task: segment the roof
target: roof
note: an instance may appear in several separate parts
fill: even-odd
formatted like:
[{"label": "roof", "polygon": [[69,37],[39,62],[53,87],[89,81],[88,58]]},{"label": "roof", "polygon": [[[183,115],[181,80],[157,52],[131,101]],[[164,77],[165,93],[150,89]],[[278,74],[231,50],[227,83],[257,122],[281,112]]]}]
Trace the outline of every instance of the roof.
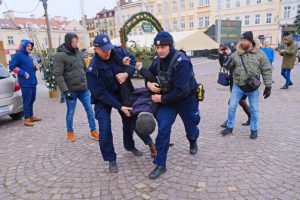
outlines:
[{"label": "roof", "polygon": [[1,29],[18,29],[18,28],[11,20],[7,19],[0,19],[0,23]]},{"label": "roof", "polygon": [[[16,17],[12,20],[16,26],[22,29],[28,29],[29,24],[31,24],[33,29],[46,29],[46,23],[44,18],[24,18]],[[72,21],[56,20],[50,20],[50,28],[53,30],[65,29],[63,28],[71,22]]]}]

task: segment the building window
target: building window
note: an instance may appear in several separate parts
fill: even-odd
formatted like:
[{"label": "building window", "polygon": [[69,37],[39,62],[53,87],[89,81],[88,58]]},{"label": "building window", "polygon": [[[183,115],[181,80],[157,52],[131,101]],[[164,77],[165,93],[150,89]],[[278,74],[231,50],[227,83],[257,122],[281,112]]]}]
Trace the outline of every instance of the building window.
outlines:
[{"label": "building window", "polygon": [[205,27],[208,27],[209,25],[209,16],[206,16],[205,19]]},{"label": "building window", "polygon": [[266,23],[268,24],[272,23],[272,13],[267,13],[266,16]]},{"label": "building window", "polygon": [[181,29],[185,29],[185,20],[183,19],[181,19]]},{"label": "building window", "polygon": [[180,6],[181,10],[184,10],[185,8],[185,0],[180,0]]},{"label": "building window", "polygon": [[192,29],[193,29],[194,25],[194,20],[193,19],[189,19],[189,28]]},{"label": "building window", "polygon": [[200,6],[208,6],[210,4],[209,0],[198,0],[199,7]]},{"label": "building window", "polygon": [[258,15],[255,15],[255,24],[260,24],[260,14],[256,14]]},{"label": "building window", "polygon": [[173,30],[176,31],[177,29],[177,20],[175,18],[173,21]]},{"label": "building window", "polygon": [[203,6],[203,2],[204,4],[203,0],[199,0],[198,2],[199,6]]},{"label": "building window", "polygon": [[273,2],[273,0],[268,0],[269,3]]},{"label": "building window", "polygon": [[194,5],[194,0],[189,0],[189,8],[192,9]]},{"label": "building window", "polygon": [[285,6],[284,9],[284,18],[290,18],[290,14],[291,6]]},{"label": "building window", "polygon": [[257,2],[256,0],[257,4],[261,4],[261,0],[257,0]]},{"label": "building window", "polygon": [[230,0],[226,0],[226,8],[229,9],[230,8],[230,4],[231,4]]},{"label": "building window", "polygon": [[237,16],[236,15],[235,20],[239,21],[241,19],[239,18],[241,17]]},{"label": "building window", "polygon": [[174,1],[172,3],[172,8],[173,12],[176,12],[177,10],[177,3],[178,2]]},{"label": "building window", "polygon": [[250,5],[251,1],[252,0],[246,0],[245,3],[246,5]]},{"label": "building window", "polygon": [[14,45],[14,41],[13,36],[9,36],[7,37],[8,41],[9,46],[10,45]]},{"label": "building window", "polygon": [[162,8],[161,4],[158,4],[157,7],[157,13],[160,14],[162,10]]},{"label": "building window", "polygon": [[236,0],[236,7],[240,7],[240,2],[241,4],[240,0]]},{"label": "building window", "polygon": [[217,0],[217,10],[221,10],[222,6],[222,0]]},{"label": "building window", "polygon": [[244,17],[244,23],[245,25],[249,25],[249,19],[250,19],[249,15],[248,15]]},{"label": "building window", "polygon": [[198,24],[199,28],[203,28],[203,17],[199,17],[198,22]]}]

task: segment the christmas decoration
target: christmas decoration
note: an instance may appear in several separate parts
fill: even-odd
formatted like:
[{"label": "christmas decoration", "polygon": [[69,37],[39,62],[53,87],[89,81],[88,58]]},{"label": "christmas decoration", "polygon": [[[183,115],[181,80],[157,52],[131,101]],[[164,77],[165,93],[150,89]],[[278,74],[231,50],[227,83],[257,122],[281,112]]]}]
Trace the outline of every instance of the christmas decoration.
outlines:
[{"label": "christmas decoration", "polygon": [[55,78],[53,68],[54,63],[53,60],[53,56],[48,55],[47,52],[43,50],[42,53],[42,59],[43,69],[45,84],[49,90],[50,91],[56,91],[57,89],[57,83],[55,82]]}]

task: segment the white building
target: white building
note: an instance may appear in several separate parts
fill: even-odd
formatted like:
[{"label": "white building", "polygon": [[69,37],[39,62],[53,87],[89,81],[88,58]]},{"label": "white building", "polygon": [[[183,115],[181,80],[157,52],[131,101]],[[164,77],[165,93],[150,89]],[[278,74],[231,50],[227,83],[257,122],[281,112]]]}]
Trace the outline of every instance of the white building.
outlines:
[{"label": "white building", "polygon": [[294,27],[293,24],[298,12],[300,12],[300,0],[284,0],[281,2],[280,19],[281,37],[281,38],[284,36],[293,32]]}]

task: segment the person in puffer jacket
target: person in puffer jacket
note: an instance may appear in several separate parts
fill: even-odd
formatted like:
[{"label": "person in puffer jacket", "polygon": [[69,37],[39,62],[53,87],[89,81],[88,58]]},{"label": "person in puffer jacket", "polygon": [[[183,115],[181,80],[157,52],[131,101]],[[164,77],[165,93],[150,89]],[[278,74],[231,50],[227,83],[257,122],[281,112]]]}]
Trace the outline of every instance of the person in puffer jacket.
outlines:
[{"label": "person in puffer jacket", "polygon": [[36,97],[36,92],[37,82],[36,73],[37,69],[34,64],[33,60],[30,56],[30,53],[33,49],[34,43],[28,40],[22,40],[18,50],[16,54],[13,55],[10,63],[9,68],[12,72],[16,73],[18,77],[18,81],[21,88],[23,101],[24,123],[25,126],[34,126],[33,122],[41,121],[41,119],[33,115],[33,105],[35,101]]}]

